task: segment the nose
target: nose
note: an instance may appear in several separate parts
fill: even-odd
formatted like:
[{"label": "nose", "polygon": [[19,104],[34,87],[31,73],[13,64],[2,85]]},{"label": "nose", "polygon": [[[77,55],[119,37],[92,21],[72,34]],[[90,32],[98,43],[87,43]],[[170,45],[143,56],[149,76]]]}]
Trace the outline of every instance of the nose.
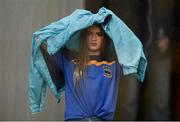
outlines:
[{"label": "nose", "polygon": [[96,41],[96,34],[93,34],[92,37],[92,41]]}]

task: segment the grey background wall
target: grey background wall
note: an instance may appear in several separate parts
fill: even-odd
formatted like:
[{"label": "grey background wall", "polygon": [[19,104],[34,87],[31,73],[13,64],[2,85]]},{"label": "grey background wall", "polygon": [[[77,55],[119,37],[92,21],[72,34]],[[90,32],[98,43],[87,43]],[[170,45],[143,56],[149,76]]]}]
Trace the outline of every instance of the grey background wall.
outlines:
[{"label": "grey background wall", "polygon": [[55,99],[48,89],[48,93],[46,95],[46,99],[45,108],[44,112],[37,114],[33,115],[29,112],[27,104],[28,104],[27,97],[27,89],[28,73],[29,57],[29,53],[31,46],[31,36],[34,31],[42,27],[51,23],[52,22],[64,17],[74,11],[75,9],[84,7],[84,0],[0,0],[0,120],[64,120],[64,95],[61,97],[63,98],[60,104],[56,103]]}]

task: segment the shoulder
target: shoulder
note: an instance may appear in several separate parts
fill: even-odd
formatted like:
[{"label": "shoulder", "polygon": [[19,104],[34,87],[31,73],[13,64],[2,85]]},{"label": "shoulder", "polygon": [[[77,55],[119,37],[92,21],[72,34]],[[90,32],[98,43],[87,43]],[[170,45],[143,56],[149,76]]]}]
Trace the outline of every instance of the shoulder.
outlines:
[{"label": "shoulder", "polygon": [[60,50],[65,58],[68,60],[73,60],[77,58],[78,56],[78,52],[75,51],[67,48],[66,46],[65,46],[60,49]]}]

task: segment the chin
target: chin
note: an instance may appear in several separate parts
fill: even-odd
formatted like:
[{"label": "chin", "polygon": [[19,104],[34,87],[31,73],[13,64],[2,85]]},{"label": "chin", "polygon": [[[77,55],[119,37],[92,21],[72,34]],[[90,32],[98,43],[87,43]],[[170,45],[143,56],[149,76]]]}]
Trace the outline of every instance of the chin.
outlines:
[{"label": "chin", "polygon": [[96,52],[100,50],[100,49],[91,48],[90,50],[89,48],[89,51],[94,52]]}]

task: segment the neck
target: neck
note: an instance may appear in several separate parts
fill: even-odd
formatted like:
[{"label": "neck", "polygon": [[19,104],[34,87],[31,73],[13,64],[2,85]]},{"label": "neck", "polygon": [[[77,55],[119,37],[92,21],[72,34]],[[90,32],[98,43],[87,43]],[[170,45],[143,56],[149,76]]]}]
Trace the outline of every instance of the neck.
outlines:
[{"label": "neck", "polygon": [[92,55],[96,56],[100,55],[101,52],[99,51],[93,52],[89,51],[88,54],[88,55]]}]

